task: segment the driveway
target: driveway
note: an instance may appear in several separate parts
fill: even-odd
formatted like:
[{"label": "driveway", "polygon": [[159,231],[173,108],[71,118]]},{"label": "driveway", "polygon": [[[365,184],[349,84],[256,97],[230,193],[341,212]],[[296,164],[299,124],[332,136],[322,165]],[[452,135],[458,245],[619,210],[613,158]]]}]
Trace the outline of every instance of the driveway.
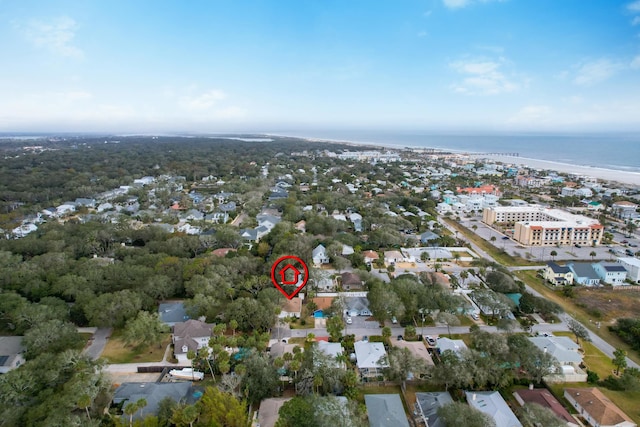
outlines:
[{"label": "driveway", "polygon": [[112,330],[111,328],[98,328],[95,332],[90,340],[89,344],[83,351],[83,353],[90,356],[94,360],[98,359],[101,355],[106,345],[108,338],[111,334]]}]

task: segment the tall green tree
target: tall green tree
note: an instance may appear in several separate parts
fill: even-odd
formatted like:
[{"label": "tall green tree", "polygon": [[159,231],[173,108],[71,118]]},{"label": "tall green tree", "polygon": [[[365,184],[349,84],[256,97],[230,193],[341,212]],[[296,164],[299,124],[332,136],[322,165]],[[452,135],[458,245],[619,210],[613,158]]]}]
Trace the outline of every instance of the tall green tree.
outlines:
[{"label": "tall green tree", "polygon": [[438,409],[438,414],[445,427],[458,427],[462,426],[467,427],[496,427],[495,421],[488,415],[466,404],[459,402],[455,402],[443,406]]},{"label": "tall green tree", "polygon": [[126,323],[123,335],[124,340],[129,344],[140,345],[138,346],[160,345],[162,341],[164,334],[168,332],[168,328],[160,319],[158,313],[150,313],[146,311],[140,311],[134,319],[129,319]]},{"label": "tall green tree", "polygon": [[626,353],[623,349],[616,349],[613,354],[614,356],[612,360],[613,365],[616,367],[616,375],[619,375],[620,368],[621,369],[627,368]]}]

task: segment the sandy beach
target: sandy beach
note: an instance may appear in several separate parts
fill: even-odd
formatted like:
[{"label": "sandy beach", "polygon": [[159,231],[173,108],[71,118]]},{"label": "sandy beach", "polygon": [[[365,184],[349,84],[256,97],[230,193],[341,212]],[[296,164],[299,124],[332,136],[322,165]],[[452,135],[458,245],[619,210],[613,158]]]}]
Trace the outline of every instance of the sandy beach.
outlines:
[{"label": "sandy beach", "polygon": [[536,159],[506,156],[497,156],[481,155],[480,158],[486,158],[506,164],[521,165],[536,169],[547,170],[552,170],[565,173],[583,175],[593,177],[600,180],[616,182],[624,184],[640,185],[640,173],[622,171],[593,167],[575,165]]}]

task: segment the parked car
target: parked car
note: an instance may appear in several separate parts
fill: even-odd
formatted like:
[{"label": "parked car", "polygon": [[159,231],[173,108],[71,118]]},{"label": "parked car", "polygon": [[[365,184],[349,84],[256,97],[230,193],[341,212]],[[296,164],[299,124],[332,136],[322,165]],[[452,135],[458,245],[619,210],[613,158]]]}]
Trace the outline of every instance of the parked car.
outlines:
[{"label": "parked car", "polygon": [[435,339],[433,337],[427,336],[425,338],[427,342],[430,346],[435,346],[437,344]]},{"label": "parked car", "polygon": [[396,324],[397,323],[397,319],[394,315],[391,320],[393,324]]},{"label": "parked car", "polygon": [[577,248],[581,248],[582,246],[578,244],[573,245]]},{"label": "parked car", "polygon": [[507,240],[510,238],[507,236],[503,236],[502,238],[503,240]]},{"label": "parked car", "polygon": [[352,324],[353,322],[351,317],[347,317],[346,319],[346,323],[348,324]]},{"label": "parked car", "polygon": [[397,338],[398,341],[402,341],[403,340],[403,336],[402,335],[398,335]]},{"label": "parked car", "polygon": [[478,314],[474,313],[471,314],[472,319],[477,321],[478,319],[479,321],[479,317]]}]

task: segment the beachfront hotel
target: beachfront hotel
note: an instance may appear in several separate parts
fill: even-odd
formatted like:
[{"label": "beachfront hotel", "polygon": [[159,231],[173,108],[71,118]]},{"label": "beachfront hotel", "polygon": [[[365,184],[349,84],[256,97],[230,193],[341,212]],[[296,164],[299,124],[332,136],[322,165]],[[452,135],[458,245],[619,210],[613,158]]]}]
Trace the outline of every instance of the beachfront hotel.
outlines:
[{"label": "beachfront hotel", "polygon": [[582,245],[600,245],[603,233],[603,227],[597,220],[580,215],[576,215],[557,209],[551,209],[538,206],[527,206],[509,207],[497,206],[484,209],[483,214],[483,222],[491,226],[495,223],[514,227],[513,238],[521,244],[529,246]]}]

